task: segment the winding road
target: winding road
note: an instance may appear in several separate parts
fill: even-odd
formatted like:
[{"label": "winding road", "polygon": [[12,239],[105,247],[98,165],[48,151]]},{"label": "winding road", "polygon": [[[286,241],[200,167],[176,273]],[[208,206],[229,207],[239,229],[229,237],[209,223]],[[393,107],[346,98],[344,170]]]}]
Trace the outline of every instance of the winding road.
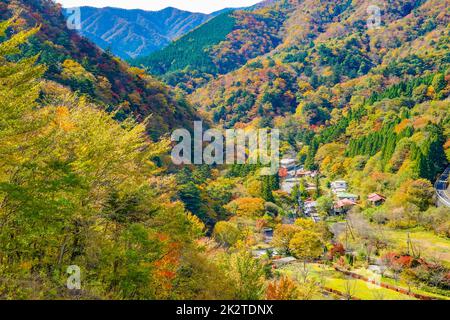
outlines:
[{"label": "winding road", "polygon": [[447,193],[448,181],[450,174],[450,165],[438,179],[435,184],[435,188],[437,197],[440,204],[450,207],[450,196],[448,192]]}]

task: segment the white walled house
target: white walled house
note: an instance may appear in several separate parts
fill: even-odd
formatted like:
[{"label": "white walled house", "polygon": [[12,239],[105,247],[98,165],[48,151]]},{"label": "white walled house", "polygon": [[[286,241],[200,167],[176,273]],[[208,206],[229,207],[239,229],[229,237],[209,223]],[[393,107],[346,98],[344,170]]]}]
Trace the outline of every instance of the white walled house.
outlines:
[{"label": "white walled house", "polygon": [[348,185],[346,181],[342,180],[339,180],[331,182],[331,188],[333,193],[346,192],[348,188]]},{"label": "white walled house", "polygon": [[295,168],[296,166],[296,159],[292,158],[288,158],[286,159],[282,159],[280,162],[280,166],[289,170]]}]

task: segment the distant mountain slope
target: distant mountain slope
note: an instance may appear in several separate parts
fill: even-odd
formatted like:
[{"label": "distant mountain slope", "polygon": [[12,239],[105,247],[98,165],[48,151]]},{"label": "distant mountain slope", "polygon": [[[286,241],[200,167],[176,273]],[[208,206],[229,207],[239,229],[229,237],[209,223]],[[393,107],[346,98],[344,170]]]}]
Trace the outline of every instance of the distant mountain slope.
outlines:
[{"label": "distant mountain slope", "polygon": [[[253,35],[245,37],[236,29],[223,41],[215,46],[213,57],[233,57],[240,47],[249,50],[256,58],[248,60],[244,65],[227,73],[215,75],[191,94],[189,99],[205,117],[210,117],[217,127],[246,129],[265,128],[280,128],[282,149],[297,152],[297,159],[309,170],[318,170],[327,180],[342,179],[348,182],[363,201],[374,191],[387,196],[386,207],[381,210],[370,208],[364,214],[381,224],[404,228],[409,222],[410,213],[423,211],[426,206],[414,199],[408,207],[402,203],[410,185],[417,185],[417,190],[428,190],[424,198],[430,205],[433,193],[431,184],[450,162],[450,10],[450,0],[389,0],[381,2],[362,0],[323,0],[281,1],[277,5],[282,26],[259,33],[280,39],[278,46],[265,52],[258,52],[258,38]],[[269,6],[257,12],[265,16],[273,16]],[[374,3],[379,5],[380,21],[374,17]],[[184,78],[185,84],[197,79]],[[251,14],[245,21],[250,21]]]},{"label": "distant mountain slope", "polygon": [[134,63],[138,65],[143,65],[149,68],[150,72],[157,75],[162,75],[166,73],[185,69],[187,67],[204,72],[209,72],[216,73],[217,69],[214,64],[206,49],[211,47],[226,39],[226,36],[232,31],[236,24],[236,20],[232,13],[225,13],[213,19],[174,42],[162,50],[154,53],[148,57],[138,58]]},{"label": "distant mountain slope", "polygon": [[139,56],[147,55],[166,46],[173,40],[187,33],[196,27],[217,15],[221,12],[209,14],[193,13],[169,7],[159,11],[130,10],[124,9],[107,7],[105,8],[81,7],[81,34],[89,39],[105,50],[108,49],[114,54],[124,59],[135,58]]},{"label": "distant mountain slope", "polygon": [[172,43],[167,47],[148,56],[135,59],[132,64],[146,67],[151,74],[161,76],[171,85],[180,87],[187,92],[191,92],[214,77],[219,74],[225,74],[245,64],[248,60],[269,52],[281,43],[281,23],[285,20],[289,5],[272,5],[269,1],[243,10],[237,10],[219,15]]},{"label": "distant mountain slope", "polygon": [[101,50],[88,40],[80,36],[74,31],[67,29],[66,22],[60,6],[49,0],[5,0],[0,3],[0,16],[2,20],[12,17],[16,11],[20,13],[20,23],[15,27],[21,29],[33,27],[37,25],[41,26],[37,35],[32,38],[23,50],[23,55],[32,56],[39,54],[39,63],[45,64],[48,68],[44,78],[67,87],[108,110],[115,111],[119,120],[131,115],[140,122],[150,116],[148,127],[148,132],[152,138],[156,138],[176,127],[189,127],[196,116],[193,110],[180,95],[176,94],[167,86],[147,75],[143,71],[136,68],[132,68],[122,61]]},{"label": "distant mountain slope", "polygon": [[[370,16],[367,12],[369,4],[363,0],[353,1],[343,0],[339,1],[325,0],[320,2],[309,0],[295,2],[285,0],[293,6],[287,10],[282,26],[282,38],[280,44],[267,54],[261,54],[241,67],[210,80],[190,95],[190,101],[209,114],[214,121],[229,127],[251,123],[259,119],[264,126],[273,122],[274,117],[296,114],[311,127],[324,126],[331,118],[333,113],[347,105],[357,91],[358,99],[368,99],[392,84],[414,82],[422,84],[417,78],[426,74],[431,75],[441,69],[445,70],[449,63],[448,38],[450,17],[448,0],[407,1],[391,0],[381,7],[381,25],[377,28],[368,28],[367,21]],[[254,38],[250,37],[241,46],[247,48],[254,46]],[[222,42],[216,56],[229,54]]]}]

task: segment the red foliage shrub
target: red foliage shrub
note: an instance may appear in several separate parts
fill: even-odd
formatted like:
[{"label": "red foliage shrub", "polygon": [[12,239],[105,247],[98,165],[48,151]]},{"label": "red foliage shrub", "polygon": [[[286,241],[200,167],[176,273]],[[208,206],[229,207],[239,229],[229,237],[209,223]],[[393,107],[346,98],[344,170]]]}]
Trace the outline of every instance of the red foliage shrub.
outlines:
[{"label": "red foliage shrub", "polygon": [[342,244],[340,243],[335,243],[328,253],[328,257],[330,260],[334,260],[334,259],[342,256],[345,255],[345,250]]},{"label": "red foliage shrub", "polygon": [[405,256],[401,256],[396,259],[395,262],[403,268],[407,268],[411,267],[414,259],[410,256],[404,255]]}]

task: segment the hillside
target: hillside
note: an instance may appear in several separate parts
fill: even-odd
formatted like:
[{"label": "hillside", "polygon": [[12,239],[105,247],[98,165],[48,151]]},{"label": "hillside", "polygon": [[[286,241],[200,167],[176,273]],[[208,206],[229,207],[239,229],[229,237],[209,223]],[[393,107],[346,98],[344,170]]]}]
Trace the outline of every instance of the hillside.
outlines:
[{"label": "hillside", "polygon": [[162,77],[168,84],[179,87],[185,91],[190,92],[219,74],[224,74],[236,69],[245,64],[248,60],[269,52],[281,43],[281,30],[282,22],[285,18],[288,8],[278,5],[274,6],[267,2],[246,10],[238,10],[222,14],[209,21],[191,32],[172,43],[167,47],[148,56],[133,60],[134,65],[145,67],[152,74]]},{"label": "hillside", "polygon": [[[379,2],[381,23],[373,28],[369,7],[373,1],[320,1],[306,0],[302,1],[281,1],[276,5],[286,8],[284,17],[280,20],[282,32],[270,34],[278,37],[279,44],[263,53],[254,50],[255,57],[236,68],[212,75],[209,80],[198,84],[189,97],[190,101],[219,128],[279,128],[281,135],[281,150],[286,160],[296,165],[280,169],[279,177],[258,177],[255,167],[236,165],[215,180],[205,182],[198,187],[201,199],[221,186],[240,185],[229,191],[229,198],[219,203],[231,217],[216,224],[214,232],[216,240],[237,247],[241,244],[237,235],[244,225],[262,229],[265,225],[274,228],[272,247],[283,248],[281,256],[312,261],[318,257],[327,264],[331,259],[335,268],[371,274],[366,265],[378,259],[377,266],[391,271],[390,275],[381,277],[383,281],[401,281],[404,288],[410,285],[448,296],[450,287],[447,251],[450,245],[439,242],[450,238],[450,207],[436,207],[433,184],[450,161],[450,0],[394,1]],[[253,48],[254,37],[246,38],[243,44],[229,36],[214,47],[224,49],[214,54],[227,53],[226,48],[235,43],[240,47]],[[240,235],[252,246],[266,247],[258,241],[264,231],[257,232],[249,241],[244,230]],[[333,248],[323,256],[325,238],[328,231],[334,232]],[[365,299],[379,299],[366,288],[353,295]],[[333,281],[329,284],[342,292],[346,287]],[[431,277],[440,274],[442,281],[433,284]],[[197,80],[186,77],[184,83]],[[263,12],[270,12],[271,8],[266,6]],[[191,176],[199,176],[196,168]]]},{"label": "hillside", "polygon": [[[450,299],[450,207],[436,202],[437,188],[443,189],[450,161],[450,0],[380,1],[380,24],[373,15],[373,0],[269,0],[247,10],[239,10],[219,15],[154,55],[153,76],[126,63],[66,28],[61,8],[46,0],[9,0],[0,3],[0,299],[157,300],[421,300]],[[167,136],[174,128],[189,127],[198,115],[221,132],[229,128],[245,129],[237,133],[254,133],[256,129],[280,129],[279,157],[270,159],[281,167],[272,175],[261,175],[262,161],[251,162],[258,153],[260,161],[273,146],[278,134],[270,133],[271,147],[259,144],[259,152],[249,154],[255,141],[250,134],[246,147],[231,148],[228,139],[224,142],[215,130],[204,134],[204,158],[214,153],[215,162],[175,165],[171,152],[177,150]],[[243,163],[221,164],[221,146],[225,142],[227,161],[244,159]],[[198,134],[195,132],[192,151],[183,149],[183,157],[194,151],[198,155]],[[249,151],[248,158],[238,157],[236,150]],[[152,77],[164,79],[170,86]],[[258,141],[266,140],[261,132]]]},{"label": "hillside", "polygon": [[148,127],[149,134],[154,138],[174,127],[189,123],[195,116],[194,112],[181,96],[175,93],[165,85],[146,75],[142,71],[130,67],[120,60],[101,50],[88,40],[80,36],[76,32],[67,29],[61,7],[56,5],[51,1],[13,1],[7,0],[0,3],[0,18],[5,19],[10,18],[14,12],[20,11],[20,24],[16,24],[16,30],[41,25],[40,31],[28,41],[28,45],[23,48],[23,56],[28,57],[40,53],[38,62],[48,67],[44,78],[68,87],[72,90],[84,95],[107,110],[116,111],[116,118],[123,119],[130,114],[140,121],[151,115]]},{"label": "hillside", "polygon": [[[144,123],[139,124],[131,120],[119,122],[91,101],[51,81],[43,79],[46,66],[37,62],[38,56],[23,58],[20,48],[26,48],[26,42],[38,33],[38,27],[17,31],[17,26],[23,26],[24,20],[17,17],[7,20],[0,19],[0,154],[0,281],[0,299],[60,300],[69,299],[85,300],[114,299],[175,299],[231,297],[224,286],[230,282],[224,280],[220,286],[206,279],[221,277],[219,272],[197,245],[204,228],[198,218],[186,212],[181,202],[176,200],[176,191],[173,180],[169,175],[162,176],[156,160],[162,158],[170,146],[166,139],[153,143],[148,137]],[[41,32],[52,26],[53,35],[58,35],[55,25],[40,19],[52,17],[49,10],[58,9],[48,3],[33,1],[34,5],[42,5],[43,12],[20,2],[21,7],[28,10],[24,16],[32,15],[42,23]],[[164,99],[163,93],[155,91],[160,99]],[[195,270],[196,275],[185,270]]]},{"label": "hillside", "polygon": [[[385,206],[376,210],[363,206],[371,219],[397,226],[414,225],[415,221],[407,212],[423,212],[432,199],[432,184],[450,160],[450,64],[449,48],[450,40],[448,1],[429,0],[418,2],[389,1],[383,9],[380,28],[367,28],[366,1],[322,1],[319,6],[316,1],[300,1],[283,22],[284,35],[281,44],[269,53],[251,60],[241,68],[216,77],[192,93],[189,99],[218,126],[226,128],[242,128],[275,127],[281,129],[284,150],[295,154],[300,164],[311,170],[318,169],[323,178],[329,183],[334,179],[345,179],[362,200],[374,191],[390,197]],[[404,202],[405,193],[412,192],[407,186],[415,180],[417,189],[427,190],[425,204],[418,201]]]},{"label": "hillside", "polygon": [[172,8],[168,8],[158,11],[130,10],[106,7],[107,8],[81,7],[81,28],[80,33],[96,44],[104,50],[109,50],[114,54],[126,60],[147,55],[164,47],[174,40],[180,37],[220,13],[205,14],[199,13],[193,13]]},{"label": "hillside", "polygon": [[[429,1],[401,3],[392,0],[383,9],[383,19],[379,29],[368,29],[366,23],[366,3],[362,1],[322,1],[320,6],[313,1],[301,1],[283,22],[284,36],[281,44],[268,54],[252,60],[241,68],[217,77],[191,94],[190,100],[217,124],[224,127],[281,127],[288,146],[299,152],[298,156],[310,168],[319,168],[330,177],[352,175],[348,168],[341,166],[338,162],[364,156],[363,168],[381,160],[379,167],[369,169],[403,178],[420,177],[433,181],[446,164],[444,149],[449,157],[449,71],[449,30],[450,13],[446,9],[450,1]],[[335,156],[326,158],[326,152],[330,152]]]},{"label": "hillside", "polygon": [[[349,100],[351,93],[346,93],[335,99],[321,102],[316,89],[342,90],[348,81],[370,74],[377,76],[377,80],[385,84],[397,81],[394,77],[404,77],[408,79],[418,76],[426,68],[436,68],[435,59],[430,52],[416,65],[410,66],[411,70],[405,64],[413,64],[416,53],[410,51],[419,50],[418,44],[431,37],[445,40],[439,33],[445,33],[449,15],[437,8],[444,9],[445,5],[439,2],[434,10],[430,1],[425,3],[417,8],[402,6],[394,1],[386,7],[382,29],[378,30],[368,30],[365,23],[366,14],[363,1],[354,2],[342,1],[334,3],[324,1],[321,6],[317,6],[311,1],[304,1],[284,20],[283,27],[285,31],[282,43],[269,55],[252,60],[242,68],[219,77],[192,94],[192,101],[201,104],[202,108],[213,112],[215,120],[223,119],[225,124],[238,122],[249,122],[260,114],[267,117],[300,111],[299,104],[308,106],[302,110],[310,124],[323,124],[328,119],[332,107],[343,107]],[[441,50],[439,41],[430,40],[429,48],[439,54],[447,54]],[[400,48],[409,48],[410,54],[403,50],[402,57],[394,58],[400,61],[395,68],[392,56],[398,56]],[[253,41],[249,39],[245,46],[250,47]],[[309,28],[298,28],[299,25],[309,25]],[[422,25],[424,19],[432,22]],[[384,75],[384,79],[378,79],[380,73]],[[318,14],[325,11],[329,14]]]}]

